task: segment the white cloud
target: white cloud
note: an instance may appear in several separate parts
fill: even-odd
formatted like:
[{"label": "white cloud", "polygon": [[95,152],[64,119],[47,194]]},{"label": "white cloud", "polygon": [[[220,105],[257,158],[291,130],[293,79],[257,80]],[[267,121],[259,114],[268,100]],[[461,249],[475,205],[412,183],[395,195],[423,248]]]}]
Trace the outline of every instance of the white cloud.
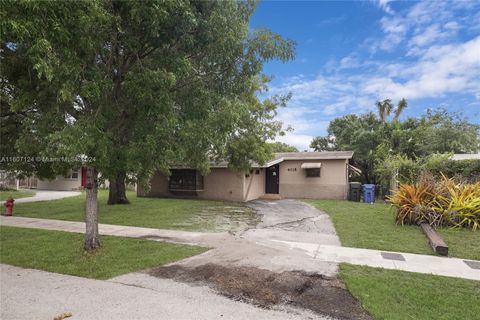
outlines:
[{"label": "white cloud", "polygon": [[[454,38],[460,29],[468,29],[473,30],[479,27],[478,23],[475,23],[475,1],[423,1],[415,4],[408,9],[398,13],[390,13],[380,19],[379,23],[384,37],[377,39],[371,38],[366,40],[366,45],[370,46],[370,52],[375,53],[379,51],[384,51],[391,52],[399,46],[405,41],[408,41],[409,53],[412,55],[421,54],[423,47],[432,43],[439,43],[440,40],[448,40]],[[471,11],[472,17],[460,16],[456,15],[457,10],[463,11],[467,10]],[[384,5],[388,6],[388,1]]]},{"label": "white cloud", "polygon": [[406,32],[407,28],[405,21],[402,18],[398,17],[382,17],[381,21],[380,22],[382,29],[385,33],[400,33],[402,34]]},{"label": "white cloud", "polygon": [[[294,77],[286,81],[281,85],[277,87],[271,87],[270,92],[274,94],[290,92],[293,94],[292,99],[289,104],[298,108],[300,107],[307,108],[312,108],[312,101],[322,101],[329,98],[338,98],[342,96],[347,92],[353,91],[353,87],[351,83],[332,77],[326,77],[320,76],[314,79],[308,79],[304,77]],[[325,105],[321,104],[316,109],[320,113]]]},{"label": "white cloud", "polygon": [[[293,77],[285,81],[281,85],[271,88],[271,93],[282,93],[291,92],[293,95],[288,107],[279,111],[278,119],[295,129],[294,133],[290,133],[282,139],[289,139],[300,145],[301,140],[304,146],[307,140],[312,136],[311,132],[318,132],[317,118],[332,118],[347,113],[361,113],[374,109],[374,101],[389,98],[395,101],[404,98],[411,100],[444,96],[449,93],[476,94],[480,87],[480,36],[464,43],[430,46],[423,53],[416,61],[408,62],[382,63],[366,62],[370,67],[370,71],[359,71],[355,74],[339,72],[332,76],[326,76],[320,75],[310,80],[304,76]],[[341,72],[341,62],[346,60],[341,59],[338,68]]]},{"label": "white cloud", "polygon": [[434,42],[441,37],[442,34],[440,30],[438,25],[431,25],[420,33],[416,35],[410,39],[409,44],[411,46],[423,46],[430,43]]},{"label": "white cloud", "polygon": [[450,21],[446,23],[443,26],[444,29],[449,30],[456,30],[460,29],[460,25],[456,22],[454,21]]},{"label": "white cloud", "polygon": [[434,24],[427,27],[419,31],[409,40],[408,45],[410,49],[408,53],[410,55],[418,55],[424,52],[425,48],[429,45],[433,43],[438,43],[442,40],[446,40],[455,36],[459,27],[455,22],[450,22],[442,26],[438,24]]},{"label": "white cloud", "polygon": [[387,13],[390,14],[394,14],[394,12],[391,8],[390,6],[390,2],[392,2],[392,0],[377,0],[377,5]]},{"label": "white cloud", "polygon": [[289,106],[278,110],[277,120],[281,121],[286,126],[290,126],[298,132],[304,132],[309,130],[314,127],[314,122],[315,121],[311,120],[318,111],[312,108],[302,107]]},{"label": "white cloud", "polygon": [[318,121],[316,118],[319,112],[315,108],[297,107],[290,106],[279,110],[277,120],[283,122],[284,126],[293,128],[293,131],[287,131],[284,136],[278,136],[275,141],[280,141],[294,146],[301,151],[309,149],[309,145],[314,136],[311,132],[315,132],[316,135],[321,134],[325,134],[329,123],[329,121]]},{"label": "white cloud", "polygon": [[363,84],[362,89],[365,93],[373,94],[377,96],[382,95],[395,99],[398,99],[403,97],[413,99],[440,96],[449,93],[457,92],[470,93],[474,94],[480,84],[480,80],[478,76],[480,73],[480,36],[462,44],[456,45],[433,46],[426,50],[423,56],[415,63],[403,65],[403,75],[408,75],[404,81],[398,80],[396,81],[390,77],[386,76],[376,76],[368,80]]},{"label": "white cloud", "polygon": [[310,150],[309,146],[314,137],[313,135],[307,135],[292,133],[287,133],[286,135],[277,137],[276,141],[284,142],[285,143],[292,146],[296,147],[299,151]]},{"label": "white cloud", "polygon": [[[291,125],[295,130],[277,139],[293,145],[303,151],[314,136],[325,135],[329,120],[347,113],[363,113],[375,109],[374,102],[388,97],[395,102],[402,98],[406,98],[413,104],[419,99],[444,97],[452,94],[469,95],[478,101],[464,108],[478,108],[480,97],[480,29],[471,19],[479,14],[471,8],[472,4],[439,1],[415,3],[408,9],[398,13],[389,13],[378,22],[383,35],[380,39],[371,38],[365,41],[373,53],[383,50],[395,52],[396,56],[395,60],[385,60],[385,55],[380,56],[370,55],[368,59],[363,58],[369,53],[365,47],[339,58],[328,61],[317,76],[311,77],[301,75],[285,79],[272,88],[270,92],[274,94],[291,92],[293,96],[287,108],[279,112],[279,119],[287,125]],[[454,11],[468,9],[468,13],[458,14]],[[465,31],[470,32],[470,38],[465,40]],[[382,5],[389,8],[389,2],[385,1]]]},{"label": "white cloud", "polygon": [[380,25],[381,29],[384,34],[384,38],[378,39],[370,38],[366,39],[364,45],[368,46],[371,53],[375,53],[380,50],[385,51],[391,51],[398,46],[401,42],[405,40],[407,29],[408,31],[408,25],[405,19],[398,17],[384,16],[380,21]]}]

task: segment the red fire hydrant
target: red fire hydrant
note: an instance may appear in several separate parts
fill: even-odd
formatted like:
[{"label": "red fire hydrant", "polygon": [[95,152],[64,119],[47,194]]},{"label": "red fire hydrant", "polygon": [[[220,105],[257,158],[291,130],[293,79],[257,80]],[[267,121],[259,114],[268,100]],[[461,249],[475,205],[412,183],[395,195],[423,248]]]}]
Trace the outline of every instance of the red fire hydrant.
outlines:
[{"label": "red fire hydrant", "polygon": [[8,197],[4,204],[5,208],[5,216],[12,216],[13,214],[14,201],[15,201],[12,197]]}]

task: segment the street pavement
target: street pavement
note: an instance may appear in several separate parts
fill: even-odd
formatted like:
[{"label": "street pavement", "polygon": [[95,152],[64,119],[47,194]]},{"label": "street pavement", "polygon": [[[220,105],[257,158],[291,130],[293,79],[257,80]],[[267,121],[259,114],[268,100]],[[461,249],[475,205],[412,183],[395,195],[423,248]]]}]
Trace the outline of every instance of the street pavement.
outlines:
[{"label": "street pavement", "polygon": [[227,319],[249,320],[253,319],[276,320],[310,319],[325,320],[329,319],[304,310],[290,308],[286,309],[263,309],[250,304],[232,300],[217,294],[205,286],[193,286],[167,279],[161,279],[138,273],[123,276],[123,281],[136,284],[129,285],[121,283],[122,278],[103,281],[16,267],[2,264],[0,268],[1,282],[1,305],[0,318],[5,320],[50,319],[65,312],[72,312],[71,320],[102,320],[109,319],[124,320],[147,319],[172,320],[194,319],[198,320]]}]

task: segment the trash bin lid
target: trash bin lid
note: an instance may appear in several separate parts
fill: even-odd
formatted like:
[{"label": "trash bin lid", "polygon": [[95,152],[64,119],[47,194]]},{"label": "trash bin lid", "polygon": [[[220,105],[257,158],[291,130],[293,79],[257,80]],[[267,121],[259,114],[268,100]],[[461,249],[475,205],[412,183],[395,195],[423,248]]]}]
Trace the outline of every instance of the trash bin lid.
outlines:
[{"label": "trash bin lid", "polygon": [[375,185],[373,184],[364,184],[363,187],[365,190],[373,190],[375,189]]}]

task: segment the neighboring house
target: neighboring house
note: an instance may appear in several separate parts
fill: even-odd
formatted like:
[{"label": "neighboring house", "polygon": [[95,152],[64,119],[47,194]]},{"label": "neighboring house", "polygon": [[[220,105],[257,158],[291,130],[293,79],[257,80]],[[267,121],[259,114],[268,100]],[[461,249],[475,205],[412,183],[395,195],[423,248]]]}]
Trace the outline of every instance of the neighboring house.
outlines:
[{"label": "neighboring house", "polygon": [[229,170],[227,162],[212,163],[210,173],[204,176],[194,169],[184,168],[172,168],[170,177],[158,172],[151,178],[151,189],[147,192],[139,186],[137,190],[137,196],[154,197],[193,197],[203,199],[238,201],[249,201],[259,198],[277,196],[283,198],[345,199],[347,198],[349,161],[353,155],[353,151],[342,151],[340,152],[304,152],[276,153],[273,159],[264,165],[253,164],[249,174],[243,174]]},{"label": "neighboring house", "polygon": [[75,190],[80,190],[84,186],[86,181],[86,177],[85,170],[83,168],[76,170],[72,170],[65,176],[58,176],[52,180],[45,180],[37,179],[37,189],[42,190],[68,191]]}]

